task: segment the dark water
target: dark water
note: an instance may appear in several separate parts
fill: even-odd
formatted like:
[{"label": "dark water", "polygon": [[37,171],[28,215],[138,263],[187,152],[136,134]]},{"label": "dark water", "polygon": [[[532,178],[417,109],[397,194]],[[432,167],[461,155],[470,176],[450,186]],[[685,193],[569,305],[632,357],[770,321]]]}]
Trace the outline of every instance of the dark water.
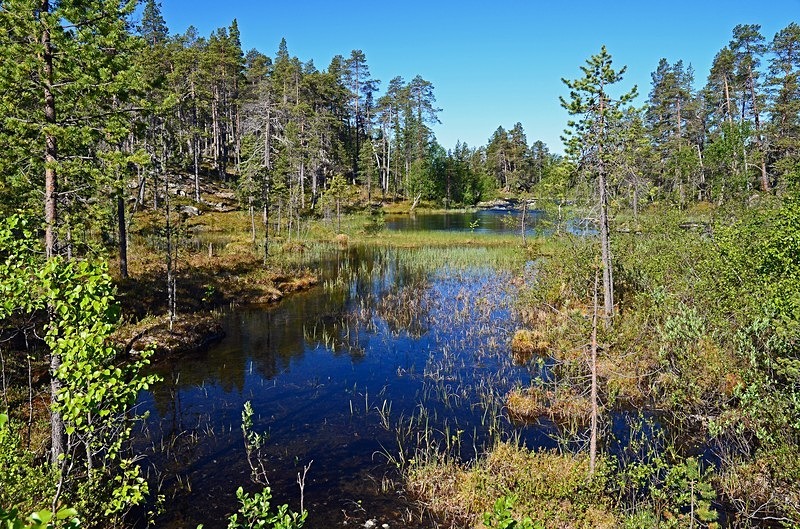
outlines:
[{"label": "dark water", "polygon": [[[385,220],[386,229],[396,231],[443,231],[470,232],[478,234],[522,234],[522,212],[518,210],[490,210],[406,215],[386,215]],[[527,235],[549,234],[558,229],[555,220],[547,217],[544,211],[532,209],[527,211],[525,217],[525,231]],[[596,228],[586,219],[571,219],[565,221],[561,229],[577,235],[593,235],[597,233]]]},{"label": "dark water", "polygon": [[[429,214],[401,215],[387,215],[385,224],[387,229],[392,230],[415,231],[455,231],[481,233],[521,233],[522,211],[481,210],[476,211]],[[529,210],[526,215],[526,232],[531,234],[541,227],[541,222],[544,218],[544,212],[537,210]]]},{"label": "dark water", "polygon": [[148,455],[145,462],[153,494],[165,495],[164,513],[156,519],[156,527],[227,527],[227,517],[238,508],[234,492],[240,485],[253,492],[261,488],[251,483],[240,424],[243,404],[250,400],[255,411],[254,430],[270,434],[263,456],[276,501],[299,509],[298,473],[311,462],[303,495],[309,513],[307,528],[362,525],[371,518],[394,527],[431,527],[397,483],[397,460],[414,457],[415,447],[432,447],[469,460],[494,438],[519,437],[531,446],[555,446],[546,426],[512,426],[502,413],[502,398],[513,385],[527,383],[534,374],[531,367],[514,365],[508,348],[515,326],[512,304],[516,290],[513,279],[524,272],[477,267],[460,269],[418,264],[412,251],[357,248],[334,252],[323,264],[326,284],[294,296],[275,307],[232,310],[225,318],[226,339],[206,352],[163,361],[153,367],[165,381],[140,397],[140,407],[151,414],[138,443]]}]

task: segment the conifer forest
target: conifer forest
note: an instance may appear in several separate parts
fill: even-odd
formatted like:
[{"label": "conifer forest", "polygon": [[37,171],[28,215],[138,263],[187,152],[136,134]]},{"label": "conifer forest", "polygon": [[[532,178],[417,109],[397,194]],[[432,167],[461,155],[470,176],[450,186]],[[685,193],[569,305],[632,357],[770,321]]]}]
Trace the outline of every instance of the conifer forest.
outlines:
[{"label": "conifer forest", "polygon": [[719,44],[708,72],[665,57],[653,65],[649,86],[636,85],[602,42],[561,81],[561,98],[540,103],[566,112],[561,145],[546,145],[517,123],[499,123],[483,145],[442,145],[435,136],[446,104],[427,74],[376,79],[364,49],[332,50],[326,65],[295,54],[285,38],[270,50],[244,49],[237,19],[209,33],[171,31],[156,0],[0,0],[0,528],[188,527],[269,528],[713,528],[800,527],[800,25],[793,22],[771,36],[757,24],[738,24]]}]

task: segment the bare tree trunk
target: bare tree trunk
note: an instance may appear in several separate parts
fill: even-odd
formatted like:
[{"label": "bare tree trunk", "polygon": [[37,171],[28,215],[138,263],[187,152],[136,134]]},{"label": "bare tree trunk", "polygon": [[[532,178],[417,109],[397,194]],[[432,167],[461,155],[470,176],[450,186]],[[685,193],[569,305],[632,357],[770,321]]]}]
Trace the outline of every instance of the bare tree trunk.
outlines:
[{"label": "bare tree trunk", "polygon": [[200,152],[200,144],[197,131],[197,104],[194,81],[192,79],[190,90],[190,94],[193,102],[192,111],[192,144],[194,173],[194,184],[195,202],[199,204],[201,199],[200,192],[199,172]]},{"label": "bare tree trunk", "polygon": [[[166,252],[166,262],[167,274],[166,279],[168,312],[169,320],[169,330],[172,331],[175,318],[174,277],[172,250],[173,245],[170,212],[170,201],[169,178],[165,171],[164,185],[165,193],[165,216],[166,238],[167,247]],[[165,170],[164,152],[166,148],[164,144],[163,129],[162,127],[162,157],[160,170]]]},{"label": "bare tree trunk", "polygon": [[[598,142],[599,149],[598,156],[598,179],[600,206],[600,221],[601,251],[603,270],[604,308],[604,318],[606,326],[610,324],[613,314],[614,301],[613,288],[612,259],[609,234],[607,185],[603,153],[604,124],[601,117]],[[604,94],[600,95],[600,115],[604,116]]]},{"label": "bare tree trunk", "polygon": [[252,242],[255,247],[256,241],[256,231],[254,213],[254,208],[252,202],[252,195],[248,199],[249,212],[251,223],[251,228]]},{"label": "bare tree trunk", "polygon": [[723,80],[724,82],[724,94],[725,98],[729,124],[733,123],[731,104],[731,101],[729,91],[729,86],[727,76],[725,76]]},{"label": "bare tree trunk", "polygon": [[145,196],[146,188],[146,179],[143,172],[141,166],[137,165],[137,172],[139,180],[136,206],[140,206],[144,207]]},{"label": "bare tree trunk", "polygon": [[[55,234],[57,219],[57,177],[55,165],[57,161],[57,148],[56,137],[49,131],[45,136],[45,220],[45,248],[46,258],[55,257]],[[43,56],[44,66],[44,112],[46,125],[53,126],[56,122],[56,109],[55,98],[52,87],[54,77],[53,64],[53,52],[49,30],[45,24],[42,35]],[[47,13],[50,9],[49,0],[43,0],[41,6],[42,13]]]},{"label": "bare tree trunk", "polygon": [[119,245],[120,274],[123,280],[129,278],[128,271],[128,252],[127,229],[125,210],[125,202],[122,189],[119,189],[117,197],[117,214]]},{"label": "bare tree trunk", "polygon": [[420,192],[414,199],[410,209],[410,213],[413,213],[418,204],[421,199],[421,194]]},{"label": "bare tree trunk", "polygon": [[608,219],[608,204],[606,178],[601,161],[601,168],[599,177],[600,199],[600,218],[601,254],[603,270],[604,314],[606,325],[609,325],[613,317],[614,305],[613,280],[612,267],[612,258],[610,246],[609,226]]},{"label": "bare tree trunk", "polygon": [[266,265],[268,260],[269,254],[269,196],[267,191],[265,199],[263,212],[264,220],[264,264]]},{"label": "bare tree trunk", "polygon": [[758,109],[755,91],[753,74],[751,69],[749,73],[749,84],[753,109],[755,129],[759,148],[760,155],[761,187],[763,192],[769,192],[771,188],[766,167],[766,158],[764,144],[764,139],[761,133],[760,114]]},{"label": "bare tree trunk", "polygon": [[51,353],[50,367],[51,379],[51,400],[50,404],[51,418],[51,462],[57,463],[60,457],[64,452],[64,443],[65,429],[62,416],[55,408],[57,403],[57,398],[61,390],[62,385],[57,373],[61,365],[61,360],[60,355]]},{"label": "bare tree trunk", "polygon": [[591,348],[591,416],[590,447],[590,475],[594,473],[596,464],[598,426],[598,398],[597,375],[597,325],[598,303],[598,270],[595,268],[595,277],[593,293],[593,312],[592,325]]}]

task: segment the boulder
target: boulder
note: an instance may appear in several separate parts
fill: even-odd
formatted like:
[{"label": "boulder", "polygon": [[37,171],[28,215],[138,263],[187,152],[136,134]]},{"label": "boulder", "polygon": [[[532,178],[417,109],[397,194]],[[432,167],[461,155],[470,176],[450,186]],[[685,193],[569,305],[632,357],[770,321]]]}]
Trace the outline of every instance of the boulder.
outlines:
[{"label": "boulder", "polygon": [[201,212],[197,207],[189,205],[185,205],[180,208],[180,212],[188,216],[193,217],[198,216],[202,213]]}]

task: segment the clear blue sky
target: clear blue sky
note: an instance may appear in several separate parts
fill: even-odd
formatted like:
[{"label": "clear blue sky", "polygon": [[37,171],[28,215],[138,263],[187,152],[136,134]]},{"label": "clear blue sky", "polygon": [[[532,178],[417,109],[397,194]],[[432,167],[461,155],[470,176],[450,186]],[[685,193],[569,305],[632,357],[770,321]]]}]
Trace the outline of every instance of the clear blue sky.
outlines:
[{"label": "clear blue sky", "polygon": [[408,81],[418,74],[434,84],[441,124],[433,127],[439,143],[449,150],[459,139],[473,146],[483,145],[500,124],[508,129],[518,121],[523,124],[529,143],[540,138],[555,152],[562,152],[560,138],[568,117],[559,104],[558,96],[567,94],[561,79],[580,77],[579,66],[605,43],[617,66],[629,66],[623,86],[639,85],[640,104],[650,91],[650,74],[663,56],[671,62],[681,59],[694,67],[696,85],[704,84],[713,56],[729,42],[735,24],[760,24],[768,41],[791,21],[800,22],[800,0],[658,1],[568,1],[518,0],[460,1],[408,0],[404,1],[242,0],[162,0],[162,12],[172,34],[182,33],[192,24],[204,35],[237,19],[245,51],[253,47],[273,57],[281,38],[286,37],[290,53],[305,62],[311,58],[319,69],[325,69],[335,54],[348,55],[353,48],[364,51],[373,77],[382,80],[381,92],[392,77],[399,75]]}]

